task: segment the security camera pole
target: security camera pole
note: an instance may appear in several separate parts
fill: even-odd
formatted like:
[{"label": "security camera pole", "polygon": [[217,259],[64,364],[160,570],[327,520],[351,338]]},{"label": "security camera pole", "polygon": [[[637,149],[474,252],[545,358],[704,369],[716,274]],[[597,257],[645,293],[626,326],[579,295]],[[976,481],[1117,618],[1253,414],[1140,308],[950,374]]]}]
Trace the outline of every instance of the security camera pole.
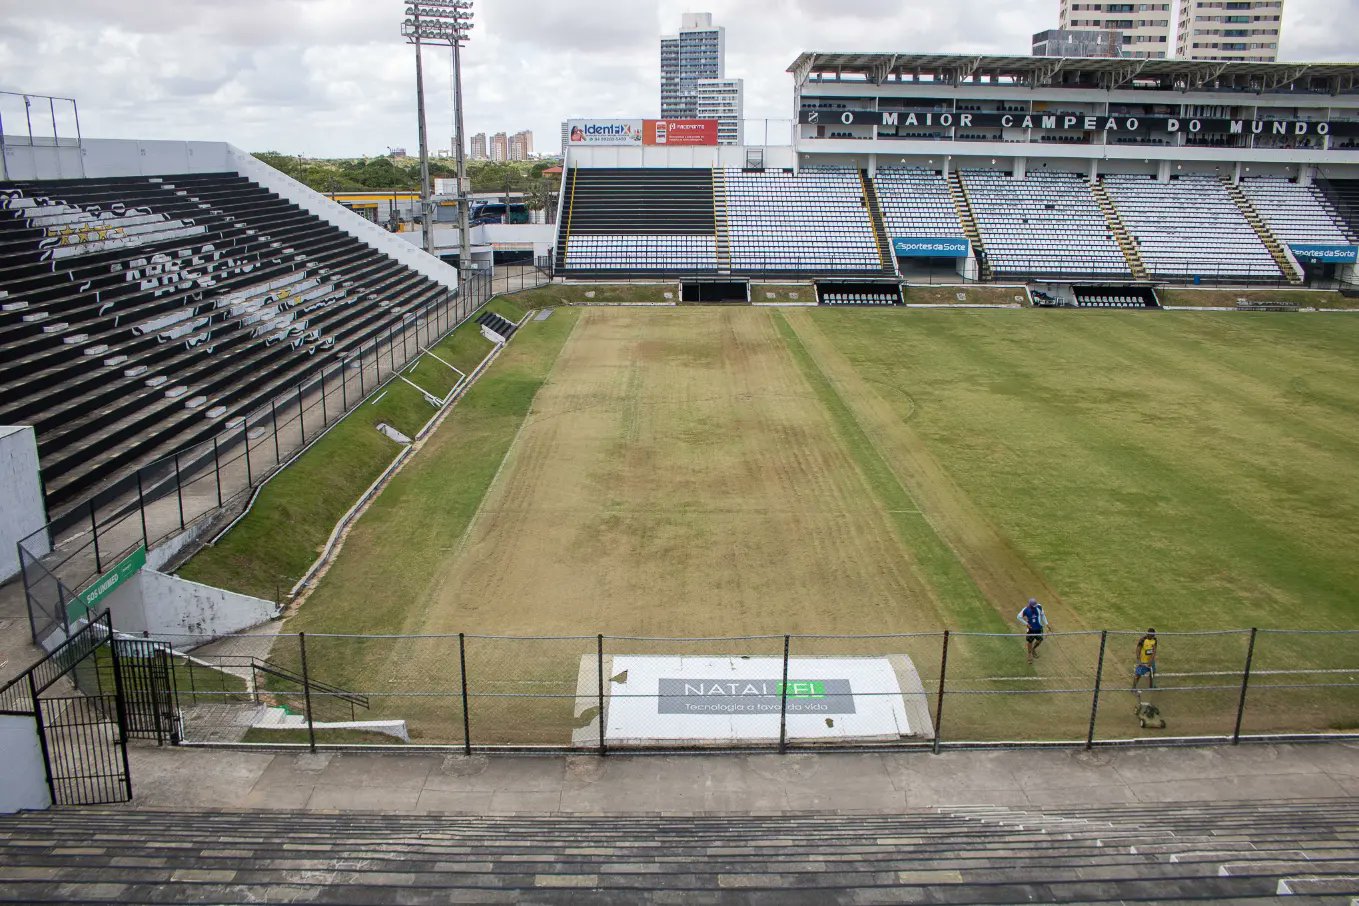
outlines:
[{"label": "security camera pole", "polygon": [[472,26],[471,0],[406,0],[406,17],[401,31],[417,49],[417,89],[420,123],[420,144],[425,240],[427,250],[435,254],[429,174],[420,47],[422,43],[448,43],[452,48],[455,84],[454,93],[454,112],[456,139],[457,185],[460,237],[460,273],[470,268],[470,243],[464,143],[460,61],[460,48]]}]

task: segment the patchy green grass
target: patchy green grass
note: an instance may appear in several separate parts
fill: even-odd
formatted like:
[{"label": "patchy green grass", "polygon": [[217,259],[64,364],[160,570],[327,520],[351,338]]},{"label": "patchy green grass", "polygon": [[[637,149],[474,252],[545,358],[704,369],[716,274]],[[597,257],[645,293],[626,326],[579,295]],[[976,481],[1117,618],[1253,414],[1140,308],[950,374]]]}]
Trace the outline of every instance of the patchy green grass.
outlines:
[{"label": "patchy green grass", "polygon": [[[554,284],[517,294],[513,297],[529,308],[543,308],[568,305],[629,304],[649,303],[670,304],[678,300],[678,280],[663,283],[615,284]],[[665,298],[665,293],[670,293],[672,298]]]},{"label": "patchy green grass", "polygon": [[1017,286],[1013,287],[956,284],[955,285],[909,286],[903,287],[904,300],[906,304],[958,305],[1029,305],[1025,289]]},{"label": "patchy green grass", "polygon": [[1278,302],[1296,304],[1302,307],[1325,309],[1359,309],[1359,299],[1348,298],[1335,291],[1295,289],[1274,289],[1262,290],[1240,289],[1199,289],[1183,287],[1158,287],[1156,291],[1161,304],[1167,306],[1235,308],[1237,300],[1243,298],[1253,302]]},{"label": "patchy green grass", "polygon": [[815,303],[816,299],[815,287],[811,283],[793,284],[782,283],[778,284],[753,282],[750,287],[751,303],[795,302],[802,303]]},{"label": "patchy green grass", "polygon": [[[217,544],[203,549],[177,572],[184,578],[272,600],[289,591],[317,558],[336,523],[399,453],[401,446],[376,430],[376,425],[386,422],[412,438],[436,412],[420,392],[404,381],[394,380],[336,425],[300,458],[265,485],[250,512]],[[469,320],[432,349],[439,357],[468,374],[493,347],[481,336],[479,327]],[[402,373],[414,384],[437,397],[445,397],[459,377],[443,363],[425,355]],[[521,304],[499,297],[491,303],[512,312]]]}]

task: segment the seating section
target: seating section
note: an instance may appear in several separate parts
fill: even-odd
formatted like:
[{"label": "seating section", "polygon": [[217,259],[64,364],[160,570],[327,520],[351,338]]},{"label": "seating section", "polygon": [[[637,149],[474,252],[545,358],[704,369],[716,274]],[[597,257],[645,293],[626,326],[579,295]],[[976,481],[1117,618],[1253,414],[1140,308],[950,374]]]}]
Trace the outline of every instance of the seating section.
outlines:
[{"label": "seating section", "polygon": [[570,172],[558,246],[558,267],[566,272],[610,274],[625,272],[715,271],[717,267],[713,172],[709,169],[576,168]]},{"label": "seating section", "polygon": [[712,271],[717,267],[714,235],[686,235],[572,234],[563,260],[566,270],[605,271],[670,270],[677,271]]},{"label": "seating section", "polygon": [[750,273],[788,272],[883,274],[883,265],[872,227],[860,171],[852,169],[808,167],[796,175],[788,171],[749,172],[730,168],[722,176],[732,272]]},{"label": "seating section", "polygon": [[1355,241],[1354,236],[1317,186],[1305,186],[1284,178],[1248,178],[1241,180],[1239,187],[1274,235],[1283,243],[1351,244]]},{"label": "seating section", "polygon": [[1149,288],[1141,287],[1135,288],[1114,286],[1078,287],[1073,287],[1073,293],[1078,307],[1093,308],[1154,308],[1158,307],[1154,294]]},{"label": "seating section", "polygon": [[1126,804],[1013,808],[987,805],[908,809],[892,814],[545,815],[504,816],[305,811],[153,810],[126,808],[61,809],[0,817],[0,886],[6,902],[195,903],[481,903],[588,904],[639,903],[786,904],[790,906],[884,903],[993,904],[997,903],[1280,902],[1289,894],[1306,903],[1345,903],[1359,892],[1359,803],[1353,797],[1315,800]]},{"label": "seating section", "polygon": [[305,374],[388,328],[404,314],[443,298],[448,289],[237,174],[191,175],[0,184],[0,423],[35,425],[50,507],[54,513],[113,477],[212,435],[296,384]]},{"label": "seating section", "polygon": [[1085,178],[1077,174],[1042,171],[1031,172],[1021,179],[993,170],[965,170],[961,175],[991,268],[996,275],[1015,276],[1035,275],[1131,277],[1127,261],[1110,230]]},{"label": "seating section", "polygon": [[504,340],[509,340],[517,329],[516,325],[507,319],[490,311],[485,311],[475,320],[476,324],[492,331]]},{"label": "seating section", "polygon": [[1107,175],[1101,179],[1129,233],[1133,236],[1146,267],[1153,277],[1276,282],[1283,278],[1283,273],[1220,179],[1210,176],[1182,176],[1163,183],[1149,176]]},{"label": "seating section", "polygon": [[879,169],[874,179],[889,235],[895,237],[963,237],[964,233],[952,201],[947,182],[940,172],[923,168]]},{"label": "seating section", "polygon": [[1348,233],[1353,236],[1359,236],[1359,179],[1335,179],[1320,177],[1313,183],[1335,212]]}]

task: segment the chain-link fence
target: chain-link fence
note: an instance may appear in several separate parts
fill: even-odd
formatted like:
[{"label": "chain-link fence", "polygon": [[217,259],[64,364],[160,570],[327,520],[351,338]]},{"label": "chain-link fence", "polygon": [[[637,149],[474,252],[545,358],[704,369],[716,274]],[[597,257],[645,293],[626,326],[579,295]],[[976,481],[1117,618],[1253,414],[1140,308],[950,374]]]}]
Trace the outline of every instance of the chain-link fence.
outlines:
[{"label": "chain-link fence", "polygon": [[301,375],[294,386],[228,426],[222,433],[122,475],[20,542],[19,549],[33,638],[39,642],[63,638],[83,609],[73,603],[77,592],[142,548],[151,549],[176,536],[208,526],[223,509],[240,503],[322,434],[475,313],[494,296],[544,285],[550,280],[546,258],[537,265],[513,267],[467,277],[459,293],[451,293],[392,324],[338,358],[324,359]]},{"label": "chain-link fence", "polygon": [[302,634],[232,636],[176,655],[186,742],[333,745],[434,745],[476,750],[525,748],[579,751],[916,747],[1016,744],[1096,745],[1342,735],[1359,730],[1359,631],[1230,630],[1206,632],[1161,632],[1148,656],[1145,633],[1130,631],[1048,632],[1030,653],[1025,635],[948,632],[862,636],[781,635],[715,638],[653,638],[592,635],[534,638],[477,635],[377,636]]}]

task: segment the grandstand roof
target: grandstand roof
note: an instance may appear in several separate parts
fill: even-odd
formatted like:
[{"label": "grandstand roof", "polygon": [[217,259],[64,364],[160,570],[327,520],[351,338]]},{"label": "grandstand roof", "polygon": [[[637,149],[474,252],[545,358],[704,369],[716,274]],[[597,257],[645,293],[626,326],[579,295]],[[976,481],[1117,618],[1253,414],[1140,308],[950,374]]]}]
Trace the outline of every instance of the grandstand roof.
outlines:
[{"label": "grandstand roof", "polygon": [[1272,91],[1284,89],[1303,81],[1305,87],[1325,79],[1334,91],[1355,91],[1359,76],[1359,63],[1274,63],[1200,61],[1181,59],[1077,58],[993,55],[835,52],[803,52],[786,70],[796,75],[799,86],[813,73],[835,72],[839,74],[861,75],[870,83],[884,82],[890,77],[934,76],[934,80],[951,84],[976,83],[983,76],[1031,86],[1085,84],[1108,88],[1123,86],[1135,80],[1161,82],[1165,88],[1200,88],[1211,85]]}]

